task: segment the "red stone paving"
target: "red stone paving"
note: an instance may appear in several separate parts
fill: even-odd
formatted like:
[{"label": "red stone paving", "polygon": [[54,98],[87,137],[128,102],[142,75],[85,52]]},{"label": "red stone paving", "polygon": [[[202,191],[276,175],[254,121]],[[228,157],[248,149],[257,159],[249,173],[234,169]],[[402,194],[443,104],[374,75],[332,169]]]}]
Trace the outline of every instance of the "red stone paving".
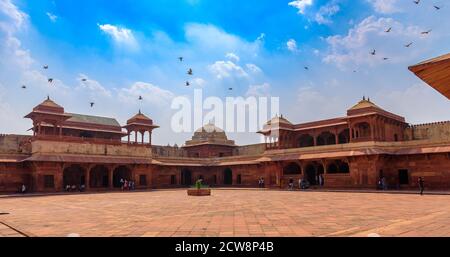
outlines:
[{"label": "red stone paving", "polygon": [[187,197],[185,190],[165,190],[164,191],[47,196],[37,197],[0,198],[0,212],[7,212],[11,214],[0,216],[0,236],[20,236],[20,234],[4,225],[4,223],[29,236],[66,236],[73,233],[83,236],[152,236],[222,236],[226,237],[243,236],[366,236],[372,233],[376,233],[382,236],[450,236],[450,195],[427,195],[367,193],[276,191],[264,190],[213,190],[211,197]]}]

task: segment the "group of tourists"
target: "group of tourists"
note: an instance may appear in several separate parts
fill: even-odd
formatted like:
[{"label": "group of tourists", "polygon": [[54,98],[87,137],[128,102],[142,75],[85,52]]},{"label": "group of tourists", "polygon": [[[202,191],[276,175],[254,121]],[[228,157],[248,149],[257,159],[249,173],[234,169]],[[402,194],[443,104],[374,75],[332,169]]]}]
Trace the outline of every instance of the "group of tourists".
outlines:
[{"label": "group of tourists", "polygon": [[265,188],[265,182],[263,177],[260,177],[258,181],[258,184],[259,188]]},{"label": "group of tourists", "polygon": [[135,181],[131,181],[131,180],[129,181],[125,179],[121,178],[120,180],[120,184],[122,191],[130,191],[135,190]]},{"label": "group of tourists", "polygon": [[[302,190],[310,188],[311,184],[307,179],[301,178],[298,181],[298,186],[300,190]],[[316,182],[318,186],[323,187],[325,183],[325,178],[324,180],[323,174],[320,174],[316,176]],[[289,179],[288,188],[290,190],[294,190],[294,179],[292,178]]]},{"label": "group of tourists", "polygon": [[83,184],[79,186],[75,185],[71,185],[67,184],[65,187],[65,191],[68,192],[84,192],[86,190],[86,186]]},{"label": "group of tourists", "polygon": [[[380,190],[388,190],[388,184],[386,178],[387,177],[381,176],[378,181],[377,184],[377,189]],[[417,182],[419,189],[419,194],[422,195],[423,195],[424,189],[424,179],[423,177],[419,177]],[[398,185],[397,189],[400,189],[400,186]]]}]

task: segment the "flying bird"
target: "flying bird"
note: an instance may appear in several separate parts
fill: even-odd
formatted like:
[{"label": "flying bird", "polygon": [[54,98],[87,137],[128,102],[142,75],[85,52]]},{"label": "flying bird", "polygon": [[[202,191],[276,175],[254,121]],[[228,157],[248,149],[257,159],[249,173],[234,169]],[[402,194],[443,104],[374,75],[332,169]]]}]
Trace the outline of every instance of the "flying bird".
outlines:
[{"label": "flying bird", "polygon": [[420,33],[423,34],[429,34],[432,30],[430,28],[430,30],[422,32]]},{"label": "flying bird", "polygon": [[186,81],[185,85],[188,87],[191,85],[190,82]]},{"label": "flying bird", "polygon": [[385,32],[387,33],[391,32],[392,28],[393,27],[389,27]]},{"label": "flying bird", "polygon": [[44,65],[43,68],[44,69],[48,69],[50,67],[48,65]]},{"label": "flying bird", "polygon": [[373,55],[376,55],[376,50],[375,49],[369,54]]},{"label": "flying bird", "polygon": [[189,75],[193,75],[193,70],[191,69],[189,69],[187,73]]},{"label": "flying bird", "polygon": [[304,68],[305,70],[309,70],[309,67],[305,66]]},{"label": "flying bird", "polygon": [[440,10],[442,8],[438,6],[434,6],[434,7],[436,10]]},{"label": "flying bird", "polygon": [[54,82],[53,81],[53,78],[49,78],[48,81],[50,83]]},{"label": "flying bird", "polygon": [[143,98],[142,96],[141,96],[139,96],[139,100],[141,100],[142,102]]},{"label": "flying bird", "polygon": [[421,0],[415,0],[413,1],[415,4],[419,4]]},{"label": "flying bird", "polygon": [[183,57],[178,57],[179,61],[182,62],[183,62],[184,57],[183,59]]},{"label": "flying bird", "polygon": [[95,104],[96,103],[92,102],[90,104],[91,108],[93,108]]},{"label": "flying bird", "polygon": [[80,79],[84,82],[86,82],[88,80],[85,78]]},{"label": "flying bird", "polygon": [[21,88],[23,89],[25,89],[28,88],[24,85],[23,84]]},{"label": "flying bird", "polygon": [[388,60],[390,58],[384,57],[383,60]]},{"label": "flying bird", "polygon": [[409,47],[414,43],[412,42],[404,46],[408,48]]},{"label": "flying bird", "polygon": [[232,91],[233,89],[234,88],[229,88],[229,91]]}]

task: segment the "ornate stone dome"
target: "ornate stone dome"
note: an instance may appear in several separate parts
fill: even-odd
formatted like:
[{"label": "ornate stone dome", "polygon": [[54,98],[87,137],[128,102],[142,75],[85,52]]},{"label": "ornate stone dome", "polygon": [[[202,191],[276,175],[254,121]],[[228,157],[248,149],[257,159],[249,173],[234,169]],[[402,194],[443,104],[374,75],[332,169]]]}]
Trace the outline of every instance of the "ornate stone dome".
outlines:
[{"label": "ornate stone dome", "polygon": [[196,145],[203,144],[208,144],[231,145],[235,145],[234,141],[228,139],[225,132],[221,129],[210,123],[205,125],[194,132],[192,139],[186,142],[186,146]]}]

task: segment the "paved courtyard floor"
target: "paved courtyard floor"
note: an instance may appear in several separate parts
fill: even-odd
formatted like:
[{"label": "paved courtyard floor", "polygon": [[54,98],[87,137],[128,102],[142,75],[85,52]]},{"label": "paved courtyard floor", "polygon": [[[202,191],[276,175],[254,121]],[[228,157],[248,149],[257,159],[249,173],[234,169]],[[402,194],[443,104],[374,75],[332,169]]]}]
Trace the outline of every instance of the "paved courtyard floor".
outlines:
[{"label": "paved courtyard floor", "polygon": [[425,195],[369,193],[276,191],[264,190],[213,190],[211,197],[188,197],[185,190],[164,190],[149,192],[115,193],[6,198],[0,198],[0,211],[9,214],[0,216],[0,236],[66,236],[70,234],[77,234],[81,236],[361,236],[365,237],[375,232],[381,236],[450,236],[450,195]]}]

